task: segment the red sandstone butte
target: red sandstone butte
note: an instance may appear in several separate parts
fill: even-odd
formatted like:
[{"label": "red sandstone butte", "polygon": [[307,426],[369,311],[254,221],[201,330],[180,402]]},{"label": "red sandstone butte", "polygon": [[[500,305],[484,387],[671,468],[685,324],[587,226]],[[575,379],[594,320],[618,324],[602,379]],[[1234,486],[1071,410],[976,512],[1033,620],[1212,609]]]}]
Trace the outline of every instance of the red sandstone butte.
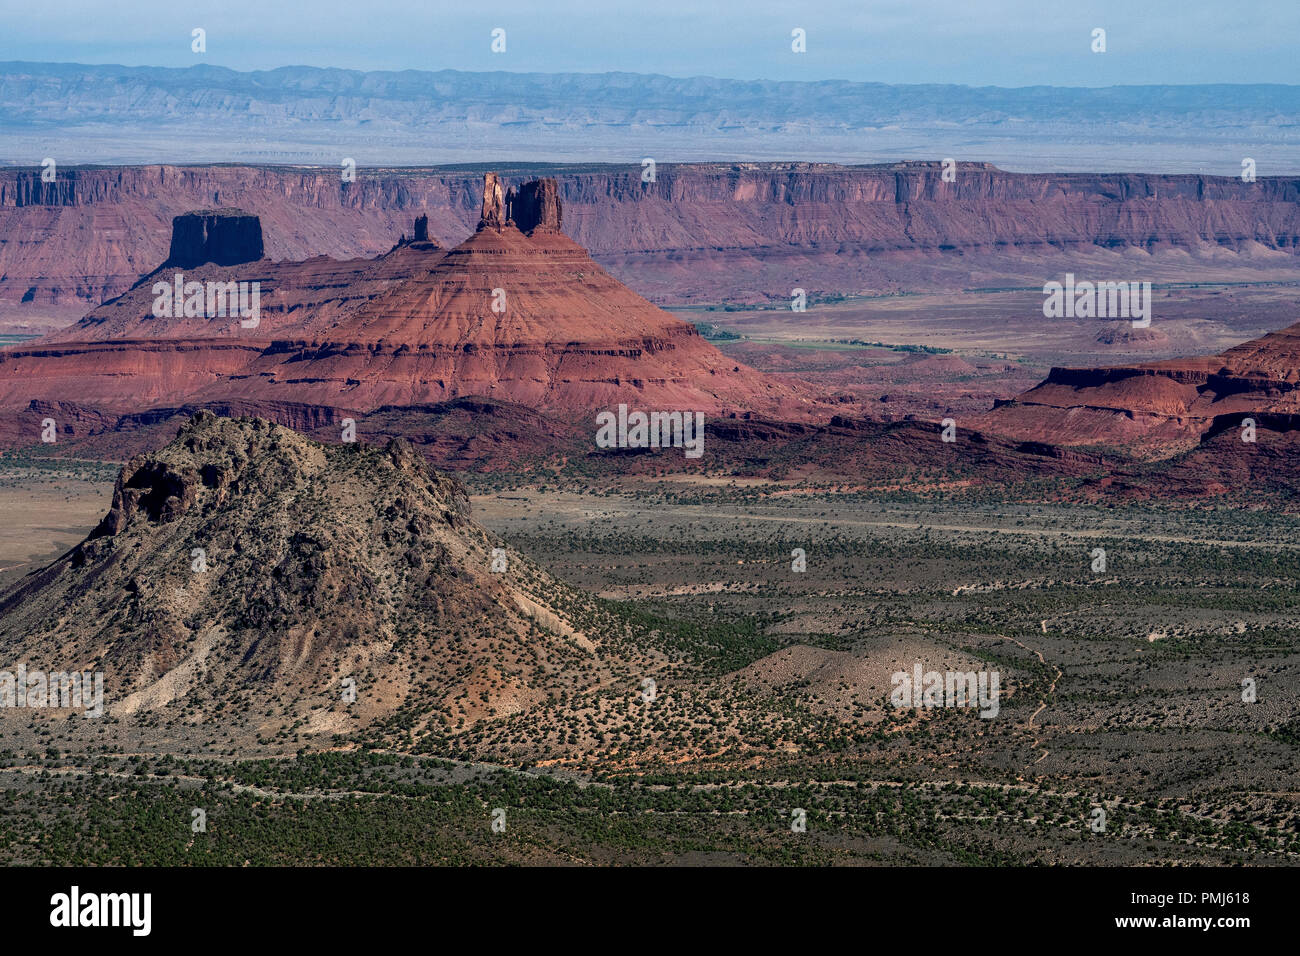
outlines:
[{"label": "red sandstone butte", "polygon": [[[610,276],[561,230],[562,210],[555,182],[543,180],[505,191],[496,174],[487,174],[479,228],[447,253],[428,241],[400,243],[379,259],[341,262],[324,258],[284,264],[260,260],[224,266],[211,262],[182,269],[185,281],[261,282],[263,315],[256,329],[229,317],[153,317],[153,283],[172,281],[177,265],[163,266],[68,329],[0,353],[0,406],[14,408],[39,403],[75,402],[131,415],[162,406],[256,401],[264,408],[314,406],[365,412],[385,406],[429,404],[465,396],[483,396],[564,415],[609,408],[623,402],[640,409],[698,410],[712,415],[751,411],[792,420],[824,413],[811,392],[730,361],[686,323],[657,308]],[[213,257],[244,254],[217,243],[200,253]],[[249,228],[224,230],[246,247]]]}]

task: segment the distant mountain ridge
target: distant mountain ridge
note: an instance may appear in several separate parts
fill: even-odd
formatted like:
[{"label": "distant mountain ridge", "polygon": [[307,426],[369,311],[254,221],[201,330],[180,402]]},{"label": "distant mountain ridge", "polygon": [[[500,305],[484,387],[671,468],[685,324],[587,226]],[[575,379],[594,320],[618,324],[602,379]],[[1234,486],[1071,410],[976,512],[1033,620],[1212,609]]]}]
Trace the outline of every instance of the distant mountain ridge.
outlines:
[{"label": "distant mountain ridge", "polygon": [[[1264,155],[1275,173],[1300,170],[1300,87],[1274,84],[1238,85],[1002,88],[825,81],[753,81],[624,73],[535,73],[436,71],[359,71],[296,66],[247,73],[205,64],[184,68],[0,62],[0,127],[8,144],[0,162],[22,162],[41,141],[53,142],[73,162],[318,161],[333,152],[370,147],[369,162],[425,163],[522,156],[525,145],[534,160],[608,160],[654,149],[665,159],[768,158],[876,161],[897,158],[933,158],[937,144],[950,144],[957,159],[993,161],[1010,168],[1042,155],[1038,168],[1226,172],[1245,155]],[[1128,146],[1127,166],[1101,160],[1107,147]],[[1151,151],[1182,155],[1174,168],[1152,160]],[[1198,168],[1199,157],[1211,155],[1222,168]],[[186,132],[184,139],[156,138],[163,129]],[[1051,163],[1050,156],[1073,156],[1078,165]]]},{"label": "distant mountain ridge", "polygon": [[[702,76],[679,78],[659,74],[432,71],[362,71],[295,66],[256,71],[240,71],[204,64],[181,68],[14,62],[0,62],[6,108],[21,109],[23,105],[11,97],[25,89],[57,92],[65,100],[86,92],[84,84],[149,85],[164,89],[175,103],[214,110],[231,104],[202,102],[196,95],[218,87],[249,101],[287,102],[286,115],[323,116],[314,104],[330,101],[332,119],[356,118],[351,108],[357,101],[407,103],[413,116],[463,115],[469,106],[490,104],[537,112],[558,107],[590,109],[594,115],[627,112],[641,116],[664,110],[678,117],[699,116],[722,107],[789,122],[833,121],[868,127],[921,115],[945,121],[972,109],[998,111],[984,122],[1036,117],[1115,122],[1119,109],[1164,117],[1215,116],[1240,126],[1245,117],[1273,124],[1298,108],[1300,86],[1273,84],[1162,85],[1098,87],[974,87],[951,84],[892,84],[838,80],[802,81],[751,81]],[[112,101],[78,102],[82,117],[113,112]],[[145,101],[132,104],[132,111],[146,116],[158,104]],[[44,104],[31,104],[29,119],[45,119]]]}]

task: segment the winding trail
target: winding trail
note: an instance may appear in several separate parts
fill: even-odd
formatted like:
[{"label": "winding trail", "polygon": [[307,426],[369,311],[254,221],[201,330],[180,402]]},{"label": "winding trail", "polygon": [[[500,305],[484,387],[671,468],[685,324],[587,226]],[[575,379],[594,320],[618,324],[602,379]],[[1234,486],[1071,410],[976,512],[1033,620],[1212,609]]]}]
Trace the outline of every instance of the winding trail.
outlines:
[{"label": "winding trail", "polygon": [[[1036,718],[1048,705],[1047,700],[1054,692],[1063,672],[1054,665],[1050,665],[1055,669],[1055,674],[1038,707],[1027,721],[1026,728],[1033,731]],[[1002,635],[998,635],[1035,655],[1042,664],[1047,665],[1045,658],[1041,652],[1029,647],[1019,640]],[[1043,750],[1040,755],[1030,766],[1036,765],[1048,756],[1049,750],[1041,747],[1041,736],[1035,735],[1033,747]]]}]

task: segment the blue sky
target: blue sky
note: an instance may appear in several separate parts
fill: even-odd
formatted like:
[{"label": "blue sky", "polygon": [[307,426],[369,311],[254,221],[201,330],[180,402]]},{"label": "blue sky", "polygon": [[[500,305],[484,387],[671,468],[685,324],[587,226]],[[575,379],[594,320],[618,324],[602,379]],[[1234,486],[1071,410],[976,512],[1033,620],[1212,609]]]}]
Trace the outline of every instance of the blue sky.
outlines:
[{"label": "blue sky", "polygon": [[[225,0],[221,2],[41,0],[0,0],[0,59],[181,66],[203,62],[244,70],[300,64],[358,69],[435,69],[599,72],[608,70],[753,79],[843,79],[897,83],[955,83],[999,86],[1297,82],[1296,53],[1300,43],[1300,0],[1246,0],[1240,3],[1172,0],[861,0],[808,3],[720,0],[556,0],[426,3],[385,0]],[[196,56],[189,47],[193,27],[207,30],[208,53]],[[790,31],[797,26],[807,31],[807,53],[790,52]],[[1089,48],[1094,27],[1106,28],[1108,51],[1095,55]],[[492,29],[506,29],[507,51],[496,55],[489,50]]]}]

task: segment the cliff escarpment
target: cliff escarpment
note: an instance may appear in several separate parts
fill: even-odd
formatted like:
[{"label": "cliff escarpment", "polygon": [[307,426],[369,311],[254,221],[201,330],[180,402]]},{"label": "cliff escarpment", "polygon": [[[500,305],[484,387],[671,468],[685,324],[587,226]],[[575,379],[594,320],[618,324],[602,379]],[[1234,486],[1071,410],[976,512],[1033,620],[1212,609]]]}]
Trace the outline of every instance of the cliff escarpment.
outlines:
[{"label": "cliff escarpment", "polygon": [[[502,195],[500,215],[524,231],[561,229],[617,277],[656,302],[722,302],[738,297],[786,298],[797,283],[814,292],[840,293],[907,288],[907,262],[980,253],[1050,255],[1087,247],[1117,250],[1273,250],[1293,256],[1300,245],[1300,178],[1261,178],[1257,181],[1195,175],[1079,174],[1012,174],[984,164],[959,164],[955,182],[946,182],[938,162],[855,167],[807,163],[659,164],[652,182],[643,182],[641,165],[547,167],[554,193]],[[0,304],[96,304],[124,291],[165,257],[171,218],[197,208],[236,206],[259,218],[267,236],[264,253],[271,260],[299,260],[315,254],[340,259],[374,256],[390,249],[417,213],[428,213],[430,238],[450,247],[472,232],[482,216],[482,172],[465,169],[359,169],[353,182],[344,182],[337,169],[150,166],[60,169],[56,183],[41,183],[38,169],[0,171]],[[528,179],[529,167],[503,168],[503,176]]]}]

